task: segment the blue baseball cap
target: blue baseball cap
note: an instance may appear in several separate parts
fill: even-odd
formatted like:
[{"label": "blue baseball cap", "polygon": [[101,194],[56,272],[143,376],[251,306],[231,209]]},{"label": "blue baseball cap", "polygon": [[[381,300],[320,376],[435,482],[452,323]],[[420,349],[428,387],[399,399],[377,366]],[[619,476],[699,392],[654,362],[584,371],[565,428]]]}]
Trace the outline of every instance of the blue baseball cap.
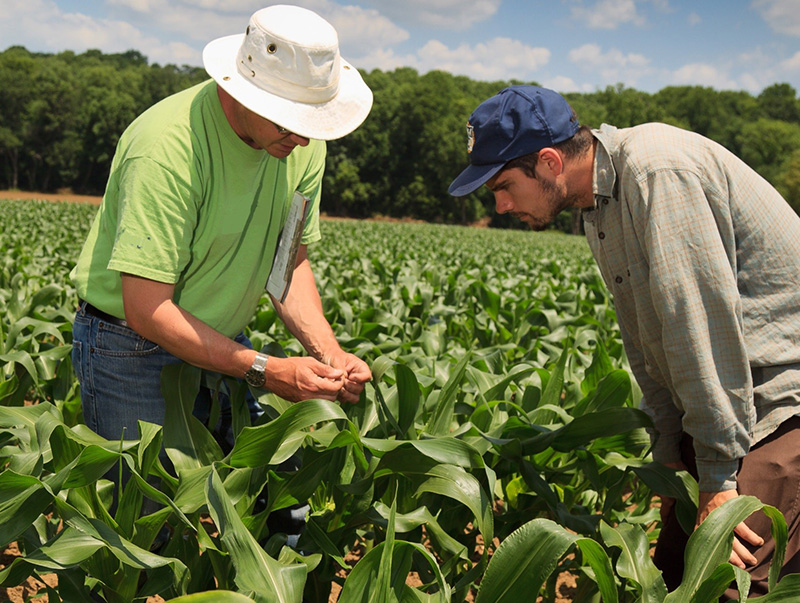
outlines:
[{"label": "blue baseball cap", "polygon": [[480,187],[502,169],[507,162],[571,138],[579,130],[579,123],[567,101],[555,91],[531,85],[519,85],[507,87],[477,107],[470,117],[467,126],[470,165],[452,182],[448,190],[451,195],[458,197],[467,195]]}]

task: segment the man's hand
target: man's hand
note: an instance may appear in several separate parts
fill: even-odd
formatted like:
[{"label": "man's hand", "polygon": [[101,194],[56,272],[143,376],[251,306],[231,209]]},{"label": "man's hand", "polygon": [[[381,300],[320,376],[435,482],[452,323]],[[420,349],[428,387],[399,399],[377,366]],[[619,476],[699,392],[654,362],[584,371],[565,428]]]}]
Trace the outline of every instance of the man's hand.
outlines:
[{"label": "man's hand", "polygon": [[[762,538],[748,527],[745,523],[741,522],[734,530],[733,547],[730,558],[730,563],[744,569],[749,565],[753,565],[758,561],[740,541],[739,538],[754,546],[761,546],[764,542]],[[718,492],[699,492],[698,512],[695,529],[703,522],[712,511],[728,500],[738,497],[736,489]]]},{"label": "man's hand", "polygon": [[344,372],[343,384],[338,396],[338,400],[342,402],[355,403],[359,400],[360,394],[363,390],[365,385],[372,377],[371,371],[366,363],[356,356],[339,349],[326,356],[324,360],[333,367],[340,369]]},{"label": "man's hand", "polygon": [[[745,570],[746,564],[754,565],[757,561],[747,548],[741,543],[737,536],[752,545],[757,546],[763,545],[763,539],[750,529],[745,523],[741,522],[734,530],[735,534],[733,542],[733,547],[729,562]],[[737,490],[716,492],[700,492],[695,529],[701,524],[712,511],[727,501],[738,496]],[[660,512],[663,523],[674,508],[675,499],[662,496]],[[683,462],[664,463],[664,465],[676,470],[688,470]]]},{"label": "man's hand", "polygon": [[304,357],[282,358],[271,356],[267,363],[265,388],[283,398],[293,402],[316,398],[335,401],[343,388],[346,375],[343,370],[320,362],[310,357]]}]

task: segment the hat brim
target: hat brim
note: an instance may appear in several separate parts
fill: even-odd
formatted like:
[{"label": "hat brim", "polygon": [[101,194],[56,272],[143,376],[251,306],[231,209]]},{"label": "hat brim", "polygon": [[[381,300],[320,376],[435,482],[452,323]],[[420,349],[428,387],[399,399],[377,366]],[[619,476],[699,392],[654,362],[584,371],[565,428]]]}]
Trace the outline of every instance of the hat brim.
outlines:
[{"label": "hat brim", "polygon": [[468,195],[476,190],[490,179],[501,170],[505,163],[498,164],[478,165],[470,164],[449,186],[448,191],[452,196],[461,197]]},{"label": "hat brim", "polygon": [[372,108],[373,95],[357,70],[343,59],[338,93],[331,101],[315,104],[296,102],[265,91],[256,86],[239,72],[236,61],[245,34],[238,34],[217,39],[207,44],[203,52],[203,64],[209,75],[229,94],[248,109],[302,137],[320,140],[333,140],[347,135],[363,123]]}]

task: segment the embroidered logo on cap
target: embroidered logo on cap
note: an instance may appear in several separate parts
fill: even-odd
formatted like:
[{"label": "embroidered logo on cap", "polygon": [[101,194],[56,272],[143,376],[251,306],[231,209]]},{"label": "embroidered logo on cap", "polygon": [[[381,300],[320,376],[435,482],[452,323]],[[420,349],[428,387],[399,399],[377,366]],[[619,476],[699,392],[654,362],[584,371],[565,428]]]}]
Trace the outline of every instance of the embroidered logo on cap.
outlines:
[{"label": "embroidered logo on cap", "polygon": [[466,128],[468,141],[467,142],[467,152],[470,153],[472,152],[474,145],[474,129],[472,125],[471,126],[468,121]]}]

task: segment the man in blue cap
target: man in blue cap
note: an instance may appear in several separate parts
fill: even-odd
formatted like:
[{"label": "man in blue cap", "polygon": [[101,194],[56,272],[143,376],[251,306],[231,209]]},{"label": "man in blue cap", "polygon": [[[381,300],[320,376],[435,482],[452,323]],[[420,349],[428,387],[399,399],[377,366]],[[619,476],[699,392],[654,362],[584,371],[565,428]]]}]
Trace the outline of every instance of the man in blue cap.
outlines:
[{"label": "man in blue cap", "polygon": [[[700,485],[697,525],[714,509],[739,494],[753,495],[784,512],[790,534],[783,574],[800,572],[800,288],[800,219],[773,187],[726,149],[702,136],[663,124],[647,124],[625,129],[604,125],[596,131],[580,125],[568,102],[556,92],[535,86],[511,86],[481,104],[470,117],[467,128],[470,163],[448,189],[453,196],[465,196],[485,184],[494,194],[498,213],[510,213],[540,231],[564,208],[582,208],[587,241],[614,299],[624,345],[633,372],[643,392],[641,407],[653,418],[654,458],[670,467],[692,470]],[[769,565],[775,546],[770,534],[770,521],[760,512],[736,527],[731,562],[752,574],[751,595],[766,594]],[[662,498],[663,526],[655,557],[671,590],[681,583],[686,538],[674,517],[674,500]],[[738,600],[738,594],[731,588],[725,596]]]}]

